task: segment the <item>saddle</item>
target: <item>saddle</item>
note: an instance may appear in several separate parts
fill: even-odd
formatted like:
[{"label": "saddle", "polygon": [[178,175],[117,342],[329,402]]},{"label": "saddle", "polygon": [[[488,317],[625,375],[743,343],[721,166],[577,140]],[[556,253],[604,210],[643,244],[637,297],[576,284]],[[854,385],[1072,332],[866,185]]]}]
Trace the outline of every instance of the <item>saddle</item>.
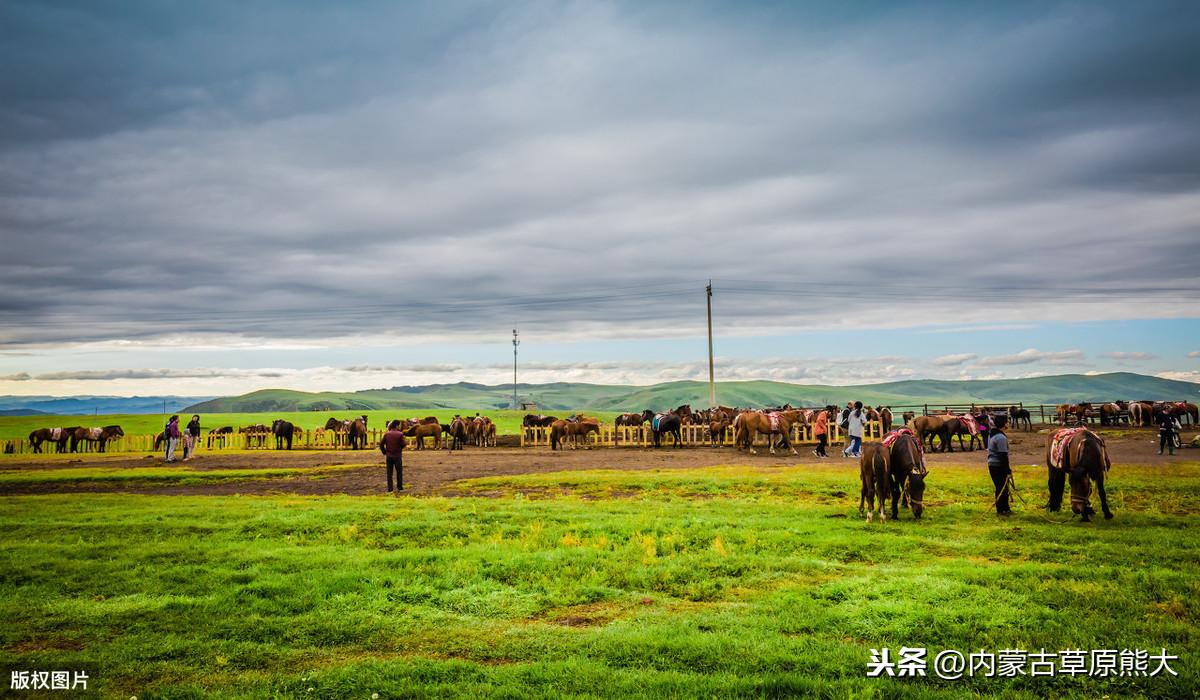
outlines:
[{"label": "saddle", "polygon": [[660,428],[661,421],[665,416],[665,414],[656,414],[653,418],[651,424],[653,430],[657,432]]},{"label": "saddle", "polygon": [[100,440],[102,432],[102,428],[91,428],[89,432],[91,439],[96,441]]},{"label": "saddle", "polygon": [[891,431],[882,439],[882,444],[884,448],[890,451],[893,444],[902,436],[907,436],[912,437],[917,446],[919,463],[919,467],[923,472],[925,469],[925,460],[924,447],[923,443],[912,430],[906,427],[903,427],[898,429]]},{"label": "saddle", "polygon": [[1063,459],[1067,445],[1072,437],[1080,433],[1089,431],[1086,427],[1079,426],[1072,428],[1058,430],[1053,436],[1050,451],[1050,460],[1049,467],[1057,469],[1062,469]]},{"label": "saddle", "polygon": [[961,421],[967,425],[969,433],[972,436],[978,435],[980,431],[979,425],[974,416],[969,413],[959,417]]},{"label": "saddle", "polygon": [[773,412],[767,414],[769,425],[772,432],[780,432],[780,414]]}]

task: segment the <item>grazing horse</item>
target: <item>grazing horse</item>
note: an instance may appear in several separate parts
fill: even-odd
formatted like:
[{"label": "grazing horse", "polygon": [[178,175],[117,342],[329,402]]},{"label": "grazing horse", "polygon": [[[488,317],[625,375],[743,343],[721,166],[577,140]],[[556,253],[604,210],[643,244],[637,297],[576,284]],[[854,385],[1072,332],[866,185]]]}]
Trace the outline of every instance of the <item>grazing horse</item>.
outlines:
[{"label": "grazing horse", "polygon": [[[922,454],[921,445],[916,436],[910,429],[900,429],[885,436],[883,443],[869,443],[864,445],[860,461],[860,477],[862,484],[859,513],[864,515],[864,504],[868,522],[872,519],[871,511],[875,511],[882,520],[886,520],[885,499],[890,496],[892,503],[892,519],[898,519],[899,505],[911,508],[914,518],[919,519],[923,512],[924,479],[927,474]],[[875,510],[874,501],[878,497],[878,510]]]},{"label": "grazing horse", "polygon": [[1112,466],[1102,437],[1083,427],[1070,430],[1060,430],[1050,434],[1047,440],[1045,458],[1048,466],[1049,510],[1057,513],[1061,508],[1065,483],[1070,480],[1072,512],[1082,516],[1082,521],[1087,522],[1095,512],[1090,503],[1091,484],[1095,481],[1105,519],[1111,519],[1113,515],[1109,507],[1105,487],[1105,475]]},{"label": "grazing horse", "polygon": [[642,414],[642,423],[649,422],[653,438],[652,444],[654,448],[661,448],[663,434],[670,434],[673,440],[672,448],[682,448],[682,418],[671,410],[664,414],[657,414],[648,408]]},{"label": "grazing horse", "polygon": [[744,447],[748,448],[751,454],[757,454],[753,446],[754,441],[759,433],[768,435],[769,452],[775,455],[775,435],[781,436],[781,443],[783,447],[790,450],[794,456],[799,454],[790,441],[790,435],[793,424],[804,424],[804,412],[792,409],[768,414],[756,411],[740,414],[735,422],[736,442],[739,450]]},{"label": "grazing horse", "polygon": [[68,443],[78,426],[68,428],[42,428],[34,430],[29,434],[28,439],[34,453],[40,453],[42,444],[46,442],[51,442],[56,444],[56,453],[62,453],[66,452]]},{"label": "grazing horse", "polygon": [[276,419],[271,426],[271,433],[274,435],[276,443],[276,450],[280,450],[284,449],[291,450],[293,441],[294,433],[299,429],[290,422],[280,419]]},{"label": "grazing horse", "polygon": [[550,439],[552,450],[557,450],[560,442],[565,446],[567,437],[571,438],[571,448],[576,449],[579,437],[585,437],[592,432],[599,434],[600,428],[598,421],[592,419],[572,420],[558,420],[551,426]]},{"label": "grazing horse", "polygon": [[403,431],[405,436],[414,438],[415,450],[424,450],[425,438],[432,438],[434,443],[434,449],[441,449],[442,445],[442,440],[443,426],[437,423],[431,424],[420,423],[415,425],[411,425]]},{"label": "grazing horse", "polygon": [[1014,427],[1018,427],[1024,424],[1027,431],[1032,431],[1032,424],[1030,411],[1026,409],[1013,405],[1008,408],[1008,416],[1011,423]]},{"label": "grazing horse", "polygon": [[103,454],[106,450],[107,442],[112,439],[123,437],[124,433],[119,425],[112,425],[101,428],[78,427],[72,432],[71,439],[70,452],[76,452],[81,443],[98,443],[97,451]]}]

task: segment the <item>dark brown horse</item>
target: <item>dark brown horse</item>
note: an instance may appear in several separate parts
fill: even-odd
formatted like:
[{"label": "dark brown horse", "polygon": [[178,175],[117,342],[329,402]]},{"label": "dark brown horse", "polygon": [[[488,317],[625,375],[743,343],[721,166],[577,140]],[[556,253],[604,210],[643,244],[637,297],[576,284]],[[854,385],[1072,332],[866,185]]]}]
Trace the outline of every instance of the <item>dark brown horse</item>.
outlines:
[{"label": "dark brown horse", "polygon": [[543,415],[525,414],[523,421],[522,426],[527,428],[530,427],[550,427],[558,418],[553,416]]},{"label": "dark brown horse", "polygon": [[1020,427],[1023,423],[1026,431],[1032,431],[1032,427],[1031,414],[1029,410],[1013,405],[1008,408],[1008,416],[1011,423],[1014,427]]},{"label": "dark brown horse", "polygon": [[639,427],[643,425],[645,421],[644,415],[635,413],[625,413],[615,418],[615,427]]},{"label": "dark brown horse", "polygon": [[1053,460],[1054,444],[1057,432],[1049,434],[1044,457],[1048,466],[1049,510],[1055,512],[1060,511],[1064,492],[1065,482],[1070,481],[1072,512],[1082,516],[1082,521],[1087,522],[1095,512],[1090,503],[1091,483],[1096,483],[1105,520],[1114,517],[1109,507],[1105,487],[1105,476],[1111,466],[1105,443],[1102,438],[1089,430],[1083,430],[1065,438],[1065,444],[1061,447],[1062,455],[1061,463],[1055,464]]},{"label": "dark brown horse", "polygon": [[882,433],[886,434],[891,431],[893,423],[893,413],[890,407],[883,406],[875,407],[881,423]]},{"label": "dark brown horse", "polygon": [[271,432],[275,438],[277,450],[291,450],[295,433],[302,431],[290,422],[282,419],[277,419],[272,423]]},{"label": "dark brown horse", "polygon": [[238,434],[245,434],[245,446],[248,450],[251,447],[263,447],[266,443],[266,437],[271,434],[271,427],[264,424],[252,424],[254,425],[243,426],[238,429]]},{"label": "dark brown horse", "polygon": [[29,434],[28,439],[34,453],[40,453],[42,444],[48,442],[56,444],[56,453],[63,453],[67,451],[67,446],[75,430],[79,429],[79,425],[66,428],[42,428],[34,430]]},{"label": "dark brown horse", "polygon": [[[901,502],[912,510],[914,517],[919,519],[923,512],[924,479],[927,474],[921,454],[920,446],[914,434],[900,433],[896,436],[889,447],[879,443],[864,443],[860,460],[860,479],[862,483],[859,512],[866,515],[868,521],[872,520],[872,511],[882,520],[886,520],[886,498],[890,497],[892,502],[892,518],[897,519]],[[878,508],[874,507],[877,498]]]},{"label": "dark brown horse", "polygon": [[946,436],[945,424],[945,417],[937,416],[916,416],[909,421],[907,425],[914,433],[919,441],[927,444],[930,451],[934,450],[933,437],[937,436],[941,439],[943,452],[950,439]]},{"label": "dark brown horse", "polygon": [[210,431],[207,436],[207,445],[210,449],[214,447],[224,447],[227,441],[234,431],[233,426],[222,426]]},{"label": "dark brown horse", "polygon": [[643,422],[650,422],[653,439],[652,444],[654,448],[660,448],[662,444],[662,436],[666,434],[670,435],[673,441],[672,448],[683,448],[681,427],[683,424],[680,416],[670,411],[664,414],[657,414],[648,409],[642,413]]},{"label": "dark brown horse", "polygon": [[467,422],[460,417],[456,415],[450,425],[449,449],[454,450],[462,450],[467,440]]},{"label": "dark brown horse", "polygon": [[97,452],[102,453],[106,452],[107,441],[125,436],[119,425],[112,425],[101,428],[78,427],[72,432],[71,439],[70,452],[75,453],[82,443],[98,443]]},{"label": "dark brown horse", "polygon": [[676,408],[674,412],[675,415],[679,416],[682,425],[689,425],[695,422],[692,410],[690,404],[685,404]]}]

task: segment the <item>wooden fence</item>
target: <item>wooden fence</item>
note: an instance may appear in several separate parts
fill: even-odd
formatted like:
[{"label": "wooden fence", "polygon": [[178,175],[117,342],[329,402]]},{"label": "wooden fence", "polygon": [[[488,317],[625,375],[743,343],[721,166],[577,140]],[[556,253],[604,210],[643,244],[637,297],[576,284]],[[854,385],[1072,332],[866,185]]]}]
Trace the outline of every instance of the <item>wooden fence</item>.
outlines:
[{"label": "wooden fence", "polygon": [[[580,446],[593,447],[647,447],[653,445],[653,431],[647,426],[615,426],[601,423],[599,432],[591,432],[584,438],[580,438]],[[686,425],[681,427],[682,444],[691,447],[712,445],[708,425]],[[550,447],[550,427],[532,427],[523,429],[520,443],[522,447]],[[813,427],[794,425],[789,438],[793,444],[816,444],[817,440],[813,434]],[[878,440],[882,438],[882,424],[873,420],[864,427],[864,440]],[[829,443],[843,443],[845,439],[839,426],[829,425]],[[718,443],[723,446],[733,446],[735,437],[732,428],[728,428]],[[668,447],[674,445],[674,436],[664,433],[659,443]],[[756,445],[767,446],[768,436],[760,434],[755,441]]]},{"label": "wooden fence", "polygon": [[[198,452],[237,450],[276,450],[276,437],[270,433],[235,433],[220,435],[211,432],[202,434],[199,440]],[[321,429],[297,431],[292,440],[292,449],[349,449],[344,435]],[[106,442],[105,452],[118,453],[153,453],[165,449],[161,445],[155,449],[155,435],[126,435]],[[7,454],[33,454],[33,447],[26,438],[0,440],[0,452]],[[384,431],[379,429],[367,430],[366,449],[376,449]],[[98,453],[98,443],[82,441],[76,445],[76,452],[89,453]],[[57,452],[57,443],[45,442],[41,446],[42,453],[51,454]],[[183,449],[182,440],[176,450],[181,454]]]}]

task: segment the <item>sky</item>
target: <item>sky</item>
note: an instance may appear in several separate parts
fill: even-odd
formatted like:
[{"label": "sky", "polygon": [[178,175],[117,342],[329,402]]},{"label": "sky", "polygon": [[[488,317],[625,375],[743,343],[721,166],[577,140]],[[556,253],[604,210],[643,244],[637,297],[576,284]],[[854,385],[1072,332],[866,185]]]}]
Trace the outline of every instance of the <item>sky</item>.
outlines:
[{"label": "sky", "polygon": [[918,378],[997,378],[1125,370],[1200,382],[1200,15],[1191,2],[886,3],[432,2],[10,2],[0,14],[0,394],[219,395],[272,387],[344,390],[462,381],[511,382],[513,328],[520,329],[520,380],[642,384],[707,377],[704,287],[711,279],[717,377],[846,385]]}]

